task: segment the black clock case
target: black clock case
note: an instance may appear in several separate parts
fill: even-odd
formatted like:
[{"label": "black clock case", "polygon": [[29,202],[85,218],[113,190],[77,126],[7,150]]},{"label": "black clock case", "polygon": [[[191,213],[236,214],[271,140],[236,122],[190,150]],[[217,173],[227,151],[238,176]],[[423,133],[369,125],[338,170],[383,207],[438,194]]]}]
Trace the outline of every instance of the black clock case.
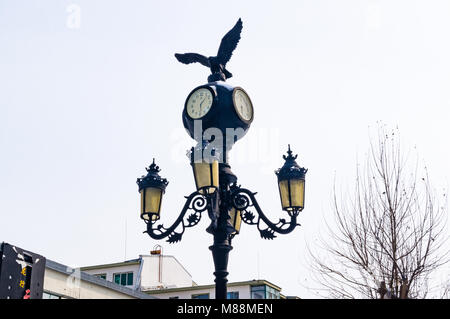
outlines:
[{"label": "black clock case", "polygon": [[[202,142],[205,140],[208,142],[214,141],[216,137],[210,139],[204,139],[204,132],[210,128],[217,128],[221,131],[223,139],[231,137],[226,135],[228,127],[234,130],[238,129],[237,134],[232,137],[233,141],[228,141],[227,150],[224,146],[223,152],[230,150],[234,143],[245,135],[249,128],[253,118],[250,121],[246,122],[241,119],[236,112],[233,101],[233,93],[235,89],[243,89],[239,87],[233,87],[221,81],[216,82],[212,82],[197,87],[191,91],[186,99],[182,115],[183,124],[191,138],[192,138],[198,142]],[[194,136],[194,120],[187,114],[187,102],[192,93],[201,88],[207,88],[213,93],[213,102],[210,110],[204,117],[195,120],[201,121],[202,127],[201,136]]]}]

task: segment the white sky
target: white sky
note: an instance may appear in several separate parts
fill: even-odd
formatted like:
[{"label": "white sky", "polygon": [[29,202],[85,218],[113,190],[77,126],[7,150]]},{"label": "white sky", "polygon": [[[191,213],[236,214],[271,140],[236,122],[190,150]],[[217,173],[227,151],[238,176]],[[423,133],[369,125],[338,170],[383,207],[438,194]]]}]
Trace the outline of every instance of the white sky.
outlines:
[{"label": "white sky", "polygon": [[[255,119],[249,132],[232,150],[231,166],[241,185],[255,191],[265,212],[275,221],[282,217],[274,170],[281,167],[288,142],[299,156],[299,164],[309,169],[307,174],[306,207],[300,218],[301,227],[272,241],[261,240],[255,227],[243,225],[241,233],[234,241],[229,263],[229,281],[266,279],[281,287],[285,295],[312,296],[302,285],[312,281],[304,262],[306,243],[313,243],[331,211],[331,191],[334,178],[346,189],[353,180],[357,158],[362,158],[368,146],[368,128],[380,120],[389,125],[398,126],[407,147],[417,146],[418,152],[429,168],[434,185],[439,189],[448,185],[450,175],[449,124],[450,90],[450,1],[228,1],[224,2],[202,1],[35,1],[1,0],[0,9],[0,239],[71,266],[116,262],[146,254],[158,243],[163,245],[164,253],[176,256],[200,285],[213,283],[213,261],[208,247],[213,238],[203,230],[209,225],[206,215],[198,227],[185,231],[183,242],[172,245],[153,240],[143,233],[145,225],[139,218],[139,198],[135,182],[155,156],[162,169],[161,175],[170,181],[163,204],[162,221],[167,227],[176,219],[184,203],[184,197],[194,191],[194,180],[184,151],[194,144],[183,130],[181,115],[185,99],[192,88],[205,83],[209,71],[199,64],[183,65],[175,60],[173,53],[194,52],[215,56],[221,38],[241,16],[244,24],[240,42],[227,66],[234,76],[227,83],[244,87],[252,99],[255,109]],[[70,5],[80,9],[80,24],[71,19]]]}]

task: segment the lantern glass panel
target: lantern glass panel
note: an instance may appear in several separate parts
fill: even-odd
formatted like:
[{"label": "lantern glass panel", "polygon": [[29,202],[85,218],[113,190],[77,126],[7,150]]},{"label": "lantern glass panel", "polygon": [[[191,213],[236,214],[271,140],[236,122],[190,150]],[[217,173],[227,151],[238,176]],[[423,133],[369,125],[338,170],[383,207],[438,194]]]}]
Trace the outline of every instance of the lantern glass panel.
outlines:
[{"label": "lantern glass panel", "polygon": [[145,189],[141,190],[141,215],[143,219],[150,220],[149,215],[151,215],[151,220],[155,220],[159,219],[159,215],[161,206],[162,196],[162,190],[158,188],[150,187]]},{"label": "lantern glass panel", "polygon": [[284,210],[290,207],[289,192],[289,184],[288,186],[289,181],[288,180],[284,180],[279,182],[279,188],[281,201],[282,209]]},{"label": "lantern glass panel", "polygon": [[211,163],[202,162],[193,164],[194,168],[194,175],[196,182],[197,189],[202,193],[213,193],[218,186],[219,175],[218,166],[218,161],[214,161]]},{"label": "lantern glass panel", "polygon": [[290,207],[299,207],[303,208],[304,206],[304,189],[305,181],[301,179],[292,179],[294,180],[290,180],[291,203]]},{"label": "lantern glass panel", "polygon": [[241,222],[241,212],[233,207],[230,211],[229,213],[230,217],[230,221],[232,225],[235,229],[236,231],[232,234],[237,234],[240,232]]},{"label": "lantern glass panel", "polygon": [[220,187],[219,186],[219,165],[217,160],[216,160],[211,163],[212,167],[212,171],[213,181],[212,185],[216,188]]}]

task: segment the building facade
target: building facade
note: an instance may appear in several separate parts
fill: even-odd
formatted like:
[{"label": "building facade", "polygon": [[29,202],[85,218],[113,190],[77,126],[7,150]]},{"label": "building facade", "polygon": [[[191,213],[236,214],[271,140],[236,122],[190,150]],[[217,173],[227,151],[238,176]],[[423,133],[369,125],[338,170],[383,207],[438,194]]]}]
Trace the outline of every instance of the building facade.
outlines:
[{"label": "building facade", "polygon": [[[162,299],[215,299],[215,285],[198,285],[192,280],[192,276],[187,271],[178,261],[174,256],[169,256],[158,254],[154,255],[140,255],[138,259],[129,260],[124,262],[82,267],[82,271],[93,276],[101,278],[147,294],[154,297]],[[273,299],[296,298],[294,297],[287,297],[281,294],[281,288],[274,284],[266,280],[252,280],[250,281],[228,283],[227,287],[228,291],[227,299]]]},{"label": "building facade", "polygon": [[[14,298],[31,297],[49,299],[215,299],[215,285],[197,285],[189,273],[174,256],[166,256],[161,254],[161,250],[152,251],[151,255],[140,255],[139,258],[122,262],[76,268],[72,268],[3,242],[2,246],[5,250],[0,264],[3,266],[0,284],[1,291],[15,287],[12,283],[20,279],[24,289],[29,287],[26,295],[20,291],[16,294],[12,294],[12,290],[7,290],[6,298]],[[228,292],[227,299],[274,299],[287,298],[281,294],[281,288],[266,280],[253,280],[241,282],[227,283]],[[27,281],[33,281],[41,287],[27,286]],[[40,259],[40,268],[36,268]],[[37,295],[30,296],[30,291]],[[35,272],[31,271],[34,266]],[[19,268],[17,264],[23,265]],[[45,263],[45,268],[41,263]]]},{"label": "building facade", "polygon": [[80,271],[135,290],[144,292],[159,289],[186,287],[191,287],[196,285],[189,273],[174,256],[152,255],[140,255],[139,258],[118,263],[82,267]]},{"label": "building facade", "polygon": [[83,272],[78,268],[75,269],[47,259],[46,264],[44,278],[44,286],[43,299],[155,299],[155,298],[139,291],[108,281],[102,278],[96,277]]},{"label": "building facade", "polygon": [[[265,280],[253,280],[251,281],[227,283],[227,299],[283,299],[286,297],[281,294],[281,288]],[[147,294],[162,299],[215,299],[215,285],[197,285],[197,286],[177,288],[162,289],[156,290],[146,291]]]}]

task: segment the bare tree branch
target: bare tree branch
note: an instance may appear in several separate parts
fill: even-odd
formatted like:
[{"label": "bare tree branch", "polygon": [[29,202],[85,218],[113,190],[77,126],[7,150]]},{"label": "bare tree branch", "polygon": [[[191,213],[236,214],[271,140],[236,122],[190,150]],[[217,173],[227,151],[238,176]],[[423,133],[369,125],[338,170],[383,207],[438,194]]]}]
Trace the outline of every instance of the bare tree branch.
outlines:
[{"label": "bare tree branch", "polygon": [[[447,219],[446,193],[442,196],[446,205],[441,205],[430,184],[427,168],[420,172],[417,157],[412,166],[408,160],[409,154],[405,158],[400,146],[398,130],[387,131],[386,127],[379,125],[377,138],[371,138],[369,150],[364,167],[357,166],[354,192],[339,200],[335,185],[333,191],[333,210],[335,224],[327,225],[328,237],[319,243],[326,258],[317,254],[318,249],[309,249],[312,267],[317,280],[322,287],[321,292],[327,292],[328,296],[343,298],[378,298],[385,295],[394,298],[426,298],[428,291],[428,281],[432,273],[449,261],[449,251],[445,250],[444,243],[449,239],[445,231]],[[448,295],[448,286],[444,293]]]}]

